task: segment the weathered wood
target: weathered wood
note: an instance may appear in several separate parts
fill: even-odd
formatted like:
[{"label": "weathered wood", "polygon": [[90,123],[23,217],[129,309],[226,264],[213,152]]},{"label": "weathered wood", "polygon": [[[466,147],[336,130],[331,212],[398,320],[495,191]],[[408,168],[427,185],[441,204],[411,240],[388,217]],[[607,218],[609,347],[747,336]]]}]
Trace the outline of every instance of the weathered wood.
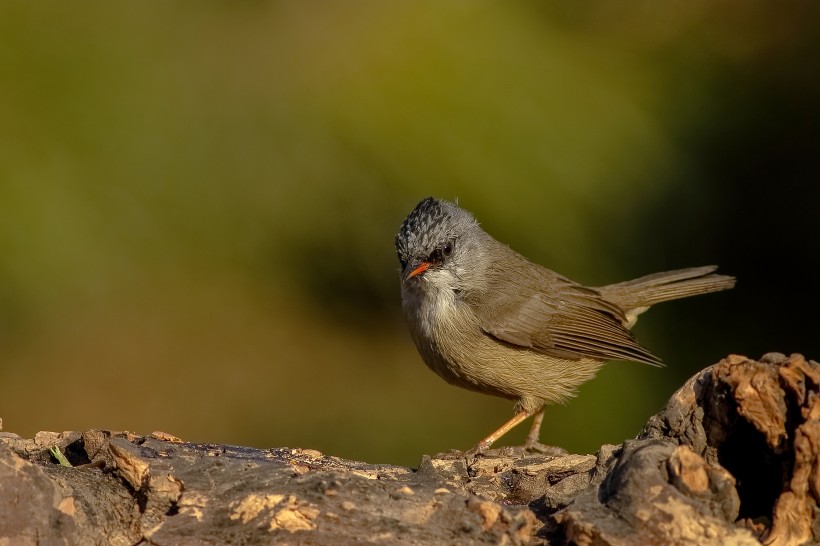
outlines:
[{"label": "weathered wood", "polygon": [[[672,396],[664,410],[651,418],[640,436],[619,446],[602,446],[597,455],[527,452],[520,448],[501,448],[471,460],[458,453],[423,457],[417,469],[344,460],[308,449],[259,449],[182,442],[162,432],[146,437],[106,431],[39,433],[31,440],[0,432],[0,544],[348,544],[519,544],[542,543],[592,545],[666,544],[772,544],[777,546],[817,542],[820,537],[820,397],[820,365],[797,355],[768,354],[758,362],[734,355],[698,373]],[[59,447],[75,468],[57,465],[47,449]]]}]

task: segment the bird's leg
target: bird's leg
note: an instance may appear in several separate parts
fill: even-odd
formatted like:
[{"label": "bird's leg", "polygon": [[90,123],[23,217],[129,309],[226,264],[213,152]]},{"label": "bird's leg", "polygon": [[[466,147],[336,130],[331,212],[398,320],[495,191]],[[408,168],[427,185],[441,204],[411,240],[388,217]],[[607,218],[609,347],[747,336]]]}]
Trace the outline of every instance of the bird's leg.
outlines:
[{"label": "bird's leg", "polygon": [[535,415],[532,425],[524,444],[524,449],[530,452],[534,452],[549,456],[557,456],[564,455],[568,452],[562,448],[554,446],[548,446],[540,443],[539,440],[540,429],[544,415],[544,408],[542,407]]},{"label": "bird's leg", "polygon": [[528,449],[536,447],[540,445],[539,441],[541,424],[542,424],[545,409],[542,407],[535,416],[528,434],[525,441],[524,447]]},{"label": "bird's leg", "polygon": [[534,412],[530,411],[521,411],[494,432],[482,440],[464,455],[473,456],[486,450],[494,443],[513,428],[529,417],[533,415]]}]

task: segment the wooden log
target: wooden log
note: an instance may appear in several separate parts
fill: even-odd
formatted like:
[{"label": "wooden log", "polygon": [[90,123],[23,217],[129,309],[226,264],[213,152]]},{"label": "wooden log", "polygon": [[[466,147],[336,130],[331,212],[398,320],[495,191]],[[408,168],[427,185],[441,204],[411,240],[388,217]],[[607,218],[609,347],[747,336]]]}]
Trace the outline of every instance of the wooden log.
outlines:
[{"label": "wooden log", "polygon": [[[520,448],[499,448],[473,459],[456,452],[423,457],[417,469],[344,460],[309,449],[258,449],[235,446],[187,443],[161,432],[146,436],[99,430],[37,434],[32,440],[0,432],[0,544],[351,544],[548,544],[605,545],[658,544],[769,544],[778,546],[817,543],[820,539],[820,365],[796,355],[769,354],[757,361],[733,355],[699,372],[674,394],[661,412],[650,418],[641,435],[618,446],[603,445],[596,455],[568,454],[557,449],[531,453]],[[60,466],[48,450],[57,446],[74,467]]]}]

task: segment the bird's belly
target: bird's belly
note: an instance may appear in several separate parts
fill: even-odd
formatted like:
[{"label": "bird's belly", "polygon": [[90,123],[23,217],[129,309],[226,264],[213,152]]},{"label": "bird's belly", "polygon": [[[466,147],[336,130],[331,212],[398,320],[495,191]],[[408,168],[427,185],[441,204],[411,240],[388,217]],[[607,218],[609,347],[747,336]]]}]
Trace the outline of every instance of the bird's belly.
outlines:
[{"label": "bird's belly", "polygon": [[532,409],[548,404],[564,403],[576,394],[578,386],[594,377],[603,362],[588,359],[574,360],[561,359],[542,354],[527,348],[519,347],[502,342],[482,333],[482,339],[476,340],[476,350],[468,354],[458,350],[451,352],[444,349],[444,357],[450,370],[462,380],[456,384],[478,391],[519,401]]},{"label": "bird's belly", "polygon": [[[414,340],[423,359],[430,368],[449,383],[471,390],[519,401],[520,409],[537,409],[545,404],[562,403],[575,395],[578,386],[593,377],[603,362],[588,359],[572,360],[559,359],[525,348],[506,343],[484,333],[471,314],[454,312],[436,314],[436,319],[425,324],[424,334],[417,328],[411,327]],[[446,321],[441,320],[442,316],[450,318]]]}]

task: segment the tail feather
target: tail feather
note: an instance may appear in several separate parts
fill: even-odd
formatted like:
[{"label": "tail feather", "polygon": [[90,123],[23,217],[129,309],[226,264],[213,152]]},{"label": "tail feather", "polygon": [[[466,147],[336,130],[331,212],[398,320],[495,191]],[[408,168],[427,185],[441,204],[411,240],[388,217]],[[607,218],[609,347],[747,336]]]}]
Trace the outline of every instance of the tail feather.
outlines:
[{"label": "tail feather", "polygon": [[736,279],[730,276],[714,274],[718,266],[702,266],[652,274],[625,282],[604,286],[597,289],[605,298],[625,310],[645,308],[661,302],[730,289],[735,285]]}]

